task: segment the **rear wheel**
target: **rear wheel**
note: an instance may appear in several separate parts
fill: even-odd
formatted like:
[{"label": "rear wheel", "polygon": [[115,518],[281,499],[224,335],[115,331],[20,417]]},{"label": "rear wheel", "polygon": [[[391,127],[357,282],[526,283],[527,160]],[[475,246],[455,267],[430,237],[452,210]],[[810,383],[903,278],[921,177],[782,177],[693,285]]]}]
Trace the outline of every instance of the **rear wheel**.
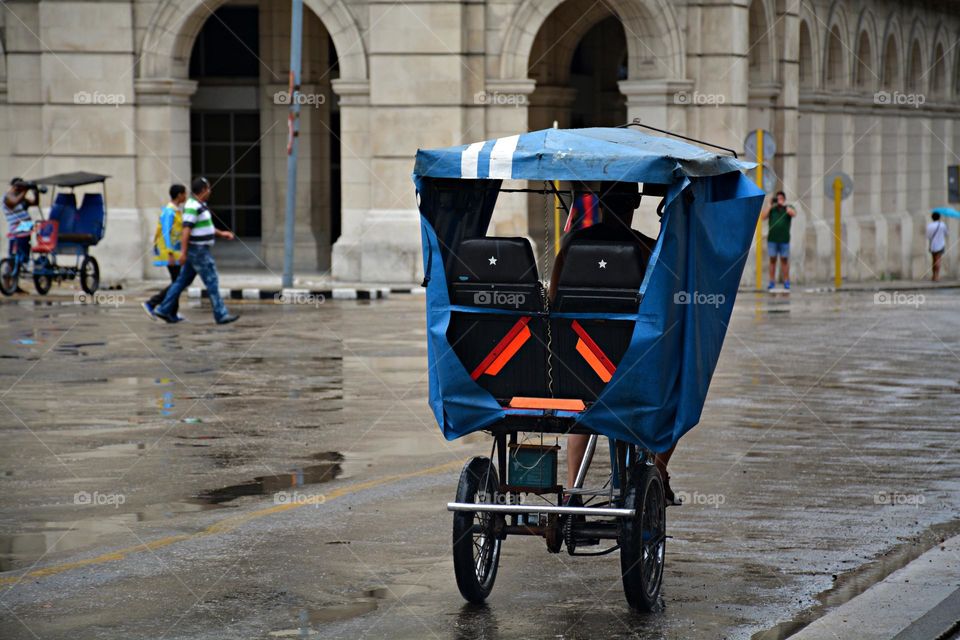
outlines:
[{"label": "rear wheel", "polygon": [[83,291],[92,296],[97,290],[99,286],[99,268],[98,263],[94,257],[90,256],[85,256],[81,264],[80,271],[80,284]]},{"label": "rear wheel", "polygon": [[[471,603],[482,603],[492,591],[498,568],[501,544],[495,530],[496,517],[488,512],[454,512],[453,527],[453,557],[457,585],[463,597]],[[457,492],[457,502],[496,504],[499,486],[496,470],[490,459],[483,457],[475,457],[467,463],[461,474]]]},{"label": "rear wheel", "polygon": [[18,267],[12,258],[5,258],[0,261],[0,291],[3,295],[10,296],[16,292],[18,283],[19,271]]},{"label": "rear wheel", "polygon": [[635,517],[621,519],[620,541],[621,570],[625,597],[632,608],[646,612],[658,611],[662,606],[660,596],[665,558],[665,505],[663,482],[655,465],[641,463],[634,466],[625,496],[624,506],[635,510]]}]

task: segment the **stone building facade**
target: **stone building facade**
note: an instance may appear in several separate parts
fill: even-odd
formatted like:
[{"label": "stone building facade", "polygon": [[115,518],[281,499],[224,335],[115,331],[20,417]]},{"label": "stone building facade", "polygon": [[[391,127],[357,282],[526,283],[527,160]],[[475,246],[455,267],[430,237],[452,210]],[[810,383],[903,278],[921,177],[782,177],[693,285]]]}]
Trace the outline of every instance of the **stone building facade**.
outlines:
[{"label": "stone building facade", "polygon": [[[740,150],[749,129],[772,131],[778,147],[770,166],[800,214],[794,232],[794,280],[825,280],[832,276],[832,205],[824,194],[824,175],[840,169],[854,178],[854,195],[844,203],[845,276],[850,280],[925,276],[927,265],[923,226],[931,207],[947,204],[947,165],[959,164],[960,3],[880,0],[410,0],[305,0],[302,132],[298,191],[296,264],[301,271],[329,271],[344,281],[411,282],[420,277],[419,230],[410,175],[416,148],[453,145],[551,126],[615,125],[634,119]],[[202,171],[216,181],[214,210],[241,235],[241,243],[217,248],[225,265],[276,270],[281,265],[286,163],[289,0],[8,0],[3,4],[0,61],[0,175],[32,177],[82,168],[110,174],[108,236],[96,252],[108,280],[153,275],[150,252],[155,216],[169,186]],[[492,233],[544,239],[544,203],[539,196],[504,195],[495,214]]]}]

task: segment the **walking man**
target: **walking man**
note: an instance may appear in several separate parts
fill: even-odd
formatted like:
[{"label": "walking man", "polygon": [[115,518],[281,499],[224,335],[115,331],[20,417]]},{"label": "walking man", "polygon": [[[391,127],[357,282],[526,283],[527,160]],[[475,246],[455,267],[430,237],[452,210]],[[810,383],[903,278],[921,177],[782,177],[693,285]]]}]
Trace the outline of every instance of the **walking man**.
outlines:
[{"label": "walking man", "polygon": [[932,215],[932,221],[927,225],[926,232],[926,237],[928,241],[928,247],[932,257],[932,281],[938,281],[940,272],[942,256],[945,250],[947,237],[948,233],[946,224],[942,221],[940,213],[934,212]]},{"label": "walking man", "polygon": [[182,218],[181,255],[179,261],[182,268],[177,280],[170,286],[162,303],[154,310],[154,315],[169,323],[176,323],[178,319],[174,312],[174,305],[181,293],[198,274],[207,288],[215,321],[219,324],[226,324],[236,321],[239,317],[229,313],[219,292],[219,281],[215,263],[211,251],[217,236],[231,241],[235,237],[232,232],[219,230],[214,225],[211,212],[206,204],[212,192],[210,182],[205,177],[197,177],[191,184],[192,196],[185,203]]},{"label": "walking man", "polygon": [[790,290],[789,265],[790,227],[792,220],[796,215],[796,210],[785,202],[785,195],[784,191],[778,191],[775,196],[775,202],[763,212],[762,219],[769,219],[768,242],[769,264],[769,282],[768,289],[774,289],[776,281],[776,267],[777,257],[780,257],[781,275],[785,289]]},{"label": "walking man", "polygon": [[[187,199],[186,188],[183,184],[174,184],[169,189],[170,201],[162,209],[155,232],[154,243],[154,252],[157,257],[154,263],[157,266],[166,266],[169,274],[171,284],[164,288],[147,301],[143,303],[143,307],[151,318],[155,320],[154,309],[162,303],[171,286],[177,279],[181,270],[180,266],[182,229],[182,209]],[[179,298],[173,304],[170,314],[180,320],[184,319],[178,314],[178,306]]]}]

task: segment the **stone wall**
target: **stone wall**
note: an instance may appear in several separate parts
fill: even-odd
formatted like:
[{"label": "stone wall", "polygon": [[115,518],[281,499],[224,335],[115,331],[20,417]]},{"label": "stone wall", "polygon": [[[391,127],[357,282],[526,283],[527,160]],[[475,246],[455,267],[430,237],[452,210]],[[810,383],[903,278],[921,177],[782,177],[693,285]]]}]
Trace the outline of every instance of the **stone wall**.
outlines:
[{"label": "stone wall", "polygon": [[[577,0],[427,0],[399,3],[364,0],[306,0],[304,89],[329,96],[330,104],[304,114],[298,190],[298,269],[332,272],[340,280],[415,282],[420,276],[419,229],[410,174],[415,150],[504,136],[567,117],[573,100],[567,70],[579,40],[594,24],[613,15],[622,22],[627,50],[623,71],[610,104],[632,118],[741,150],[746,132],[757,127],[772,131],[779,149],[771,165],[798,212],[793,243],[793,280],[808,282],[832,279],[832,205],[822,192],[824,175],[838,169],[852,175],[856,191],[843,205],[844,276],[849,280],[925,277],[928,265],[923,230],[930,207],[946,204],[946,164],[957,164],[960,4],[853,0],[737,0],[707,4],[660,0],[609,0],[601,10]],[[0,152],[0,172],[31,176],[83,168],[110,173],[109,201],[121,222],[109,229],[104,279],[153,275],[149,253],[154,216],[170,181],[190,174],[189,115],[196,85],[188,75],[189,52],[203,24],[224,0],[136,0],[104,2],[8,0],[0,13],[0,134],[9,141]],[[260,52],[272,74],[261,78],[263,249],[248,267],[277,266],[282,260],[281,236],[285,182],[286,111],[269,97],[285,85],[289,3],[262,0]],[[324,134],[333,100],[338,102],[341,126],[341,236],[331,249],[327,147]],[[506,197],[494,215],[492,233],[542,238],[538,200]],[[336,78],[326,73],[326,53],[316,43],[330,34],[340,62]],[[744,283],[754,282],[754,255],[750,255]],[[948,250],[947,274],[956,270]],[[953,239],[960,230],[949,221]]]}]

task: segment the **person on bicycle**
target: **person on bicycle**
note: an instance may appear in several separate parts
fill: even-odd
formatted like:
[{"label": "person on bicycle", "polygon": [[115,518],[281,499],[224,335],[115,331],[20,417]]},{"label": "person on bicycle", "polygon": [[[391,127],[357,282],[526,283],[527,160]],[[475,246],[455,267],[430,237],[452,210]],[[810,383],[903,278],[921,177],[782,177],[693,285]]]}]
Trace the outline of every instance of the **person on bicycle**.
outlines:
[{"label": "person on bicycle", "polygon": [[[602,214],[600,223],[570,232],[564,239],[553,266],[548,294],[551,302],[555,299],[558,280],[563,268],[567,251],[572,244],[595,241],[616,241],[636,243],[641,249],[644,270],[657,242],[631,227],[635,210],[640,206],[641,198],[637,183],[605,182],[601,184],[599,198]],[[567,437],[567,455],[568,487],[574,485],[577,472],[584,457],[589,436],[572,434]],[[656,463],[663,479],[665,496],[667,504],[677,504],[674,492],[670,489],[667,467],[676,445],[667,451],[656,456]]]},{"label": "person on bicycle", "polygon": [[25,258],[29,254],[32,219],[28,210],[30,206],[37,206],[38,202],[37,196],[21,178],[17,177],[11,181],[10,186],[4,196],[2,208],[6,219],[10,241],[9,256],[19,253]]}]

